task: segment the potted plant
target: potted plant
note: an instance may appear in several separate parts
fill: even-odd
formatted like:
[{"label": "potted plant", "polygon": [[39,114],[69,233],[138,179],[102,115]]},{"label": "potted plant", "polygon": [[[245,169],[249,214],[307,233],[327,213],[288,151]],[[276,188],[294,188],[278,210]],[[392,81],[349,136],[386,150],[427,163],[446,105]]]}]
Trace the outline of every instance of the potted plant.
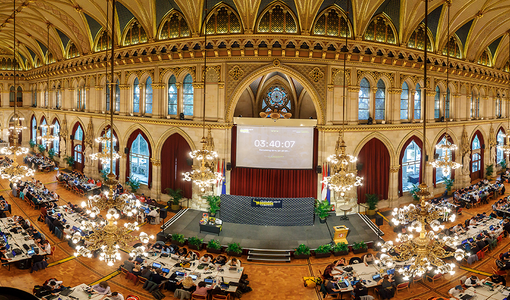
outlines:
[{"label": "potted plant", "polygon": [[134,194],[140,187],[140,181],[135,177],[129,177],[128,180],[127,184],[131,187],[131,190]]},{"label": "potted plant", "polygon": [[42,154],[40,155],[44,156],[44,154],[46,150],[46,149],[45,145],[41,144],[38,145],[38,151]]},{"label": "potted plant", "polygon": [[203,239],[201,239],[197,237],[192,237],[188,238],[188,246],[190,249],[197,250],[201,250],[202,247]]},{"label": "potted plant", "polygon": [[180,246],[183,246],[185,244],[185,240],[184,235],[175,233],[171,235],[171,240],[172,244]]},{"label": "potted plant", "polygon": [[310,248],[304,244],[300,244],[295,250],[293,256],[294,254],[294,258],[299,259],[305,259],[310,257]]},{"label": "potted plant", "polygon": [[412,196],[415,201],[419,200],[419,196],[416,193],[420,191],[419,185],[417,184],[413,184],[411,190],[410,188],[409,192]]},{"label": "potted plant", "polygon": [[232,256],[241,257],[242,255],[243,249],[240,247],[239,243],[231,243],[227,245],[226,251],[227,255]]},{"label": "potted plant", "polygon": [[368,251],[368,248],[364,241],[358,242],[360,243],[355,242],[352,247],[354,255],[355,254],[363,253]]},{"label": "potted plant", "polygon": [[349,248],[347,244],[343,242],[342,242],[335,244],[332,250],[335,257],[336,256],[347,255],[349,252]]},{"label": "potted plant", "polygon": [[316,199],[315,212],[318,216],[320,221],[320,223],[325,223],[327,218],[328,217],[332,207],[329,203],[329,202],[325,200],[321,201]]},{"label": "potted plant", "polygon": [[210,195],[204,197],[208,203],[209,204],[210,214],[211,217],[215,217],[215,216],[217,212],[220,208],[220,196]]},{"label": "potted plant", "polygon": [[167,202],[168,205],[171,206],[171,210],[174,211],[178,211],[180,208],[180,200],[183,198],[181,189],[177,189],[175,190],[170,188],[166,188],[165,190],[168,195],[172,198],[172,200]]},{"label": "potted plant", "polygon": [[379,196],[376,194],[366,194],[366,202],[368,206],[368,210],[367,214],[370,216],[374,216],[376,213],[377,205],[379,200]]},{"label": "potted plant", "polygon": [[490,180],[492,175],[494,171],[494,165],[492,164],[490,164],[486,166],[486,177],[489,181]]},{"label": "potted plant", "polygon": [[30,140],[29,142],[29,146],[30,146],[32,153],[34,150],[35,145],[36,147],[36,142],[34,140]]},{"label": "potted plant", "polygon": [[222,247],[219,241],[220,240],[211,239],[207,244],[206,248],[207,252],[216,254],[220,254],[222,249]]},{"label": "potted plant", "polygon": [[69,167],[74,168],[75,161],[73,156],[68,156],[64,158],[65,162],[67,163]]},{"label": "potted plant", "polygon": [[507,164],[506,159],[502,159],[500,162],[501,167],[502,171],[506,171],[507,167]]},{"label": "potted plant", "polygon": [[450,196],[454,193],[453,192],[452,188],[454,183],[454,179],[449,178],[445,177],[443,177],[443,180],[445,185],[446,191],[448,196]]},{"label": "potted plant", "polygon": [[48,152],[48,157],[52,160],[54,160],[54,157],[56,153],[55,152],[53,148],[51,148]]},{"label": "potted plant", "polygon": [[324,244],[326,245],[321,245],[317,248],[315,250],[315,257],[317,258],[321,258],[330,257],[331,255],[332,248],[330,244]]}]

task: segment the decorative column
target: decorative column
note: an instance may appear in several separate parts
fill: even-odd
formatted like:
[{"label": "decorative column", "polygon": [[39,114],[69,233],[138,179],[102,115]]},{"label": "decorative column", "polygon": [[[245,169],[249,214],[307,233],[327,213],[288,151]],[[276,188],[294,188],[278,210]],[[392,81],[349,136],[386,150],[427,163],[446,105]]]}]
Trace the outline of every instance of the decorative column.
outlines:
[{"label": "decorative column", "polygon": [[398,200],[399,196],[398,191],[398,174],[400,169],[400,165],[395,165],[390,167],[389,189],[388,192],[389,207],[397,207],[398,205]]},{"label": "decorative column", "polygon": [[388,89],[388,93],[389,95],[388,100],[388,104],[386,104],[387,110],[388,111],[386,117],[387,122],[393,124],[399,124],[401,123],[400,116],[400,96],[402,92],[402,89],[398,88],[394,88],[392,89]]},{"label": "decorative column", "polygon": [[7,108],[10,106],[10,86],[12,86],[8,84],[6,89],[2,89],[1,94],[2,103],[2,107]]},{"label": "decorative column", "polygon": [[91,95],[90,88],[91,87],[87,86],[85,88],[85,100],[84,98],[85,106],[85,112],[92,112],[94,109],[95,108],[90,106],[92,106]]},{"label": "decorative column", "polygon": [[346,120],[348,125],[356,125],[359,123],[358,116],[358,101],[349,101],[352,99],[358,99],[360,87],[358,86],[354,86],[350,85],[352,86],[348,86],[347,98],[345,102],[346,102],[346,108],[347,112],[346,115]]},{"label": "decorative column", "polygon": [[94,111],[96,113],[102,113],[106,108],[101,105],[103,97],[103,96],[105,97],[104,89],[102,86],[98,85],[96,85],[95,88],[95,93],[96,105]]},{"label": "decorative column", "polygon": [[[424,115],[422,120],[426,120],[428,123],[435,122],[434,113],[434,106],[435,94],[435,90],[432,88],[428,88],[425,94],[427,98],[427,100],[426,98],[428,106],[427,109],[427,114],[426,119]],[[433,157],[433,155],[429,155],[429,157]],[[429,173],[427,174],[432,174],[430,173]]]},{"label": "decorative column", "polygon": [[155,199],[158,202],[161,196],[161,160],[159,159],[151,158],[152,166],[152,181],[151,194],[151,198]]},{"label": "decorative column", "polygon": [[124,85],[120,84],[119,86],[120,92],[120,100],[121,98],[120,105],[120,110],[119,114],[124,116],[129,114],[130,110],[130,104],[132,100],[131,101],[129,90],[130,92],[130,85]]},{"label": "decorative column", "polygon": [[163,83],[153,83],[152,86],[153,90],[153,94],[152,115],[155,118],[163,118],[167,113],[164,103],[165,97],[164,92],[165,88],[165,84]]},{"label": "decorative column", "polygon": [[[119,180],[117,181],[123,185],[125,185],[126,181],[126,177],[130,176],[128,175],[130,174],[126,174],[127,169],[126,166],[128,159],[129,159],[126,154],[121,154],[121,158],[119,160]],[[123,148],[121,148],[121,152],[123,152]]]},{"label": "decorative column", "polygon": [[203,116],[202,108],[204,99],[203,98],[203,89],[204,87],[203,83],[193,83],[194,93],[193,117],[193,121],[201,121]]},{"label": "decorative column", "polygon": [[373,87],[369,90],[371,91],[370,95],[369,106],[369,117],[372,117],[373,121],[373,124],[377,124],[377,121],[375,115],[375,103],[376,99],[377,87]]},{"label": "decorative column", "polygon": [[140,96],[139,99],[139,111],[138,113],[134,113],[134,111],[132,112],[136,115],[143,115],[145,112],[145,84],[143,83],[139,83]]}]

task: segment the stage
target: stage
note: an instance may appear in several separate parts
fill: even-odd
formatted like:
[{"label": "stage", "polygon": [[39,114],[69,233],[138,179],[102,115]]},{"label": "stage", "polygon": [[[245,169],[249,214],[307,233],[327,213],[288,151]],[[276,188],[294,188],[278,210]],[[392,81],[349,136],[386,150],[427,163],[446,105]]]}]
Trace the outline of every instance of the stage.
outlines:
[{"label": "stage", "polygon": [[321,224],[317,218],[312,226],[267,226],[251,225],[231,223],[224,222],[220,235],[204,232],[200,233],[199,221],[202,217],[202,211],[189,209],[164,230],[165,236],[169,234],[176,233],[183,234],[185,238],[196,236],[203,238],[205,243],[212,239],[218,239],[223,246],[236,241],[242,248],[249,249],[262,249],[291,250],[295,248],[300,244],[304,244],[314,249],[321,245],[331,242],[334,231],[333,226],[344,225],[350,229],[347,238],[349,244],[362,241],[366,242],[379,240],[378,236],[357,214],[349,215],[349,220],[340,220],[340,217],[333,215],[327,218],[327,223]]}]

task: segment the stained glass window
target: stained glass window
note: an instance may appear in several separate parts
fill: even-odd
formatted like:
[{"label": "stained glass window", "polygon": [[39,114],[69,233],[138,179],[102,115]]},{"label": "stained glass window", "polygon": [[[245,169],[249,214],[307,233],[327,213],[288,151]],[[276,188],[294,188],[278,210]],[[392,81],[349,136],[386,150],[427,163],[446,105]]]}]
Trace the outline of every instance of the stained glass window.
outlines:
[{"label": "stained glass window", "polygon": [[443,49],[442,53],[444,54],[442,55],[447,55],[449,48],[450,53],[450,57],[461,58],[461,53],[459,45],[457,40],[455,37],[451,37],[450,41],[448,43]]},{"label": "stained glass window", "polygon": [[181,14],[175,12],[167,17],[161,30],[160,35],[160,39],[164,40],[169,39],[185,37],[190,37],[190,31],[185,19]]},{"label": "stained glass window", "polygon": [[124,39],[124,44],[125,46],[138,44],[147,42],[147,35],[144,29],[138,22],[138,21],[134,20],[129,26],[129,28]]},{"label": "stained glass window", "polygon": [[434,117],[435,119],[439,119],[440,117],[440,90],[439,86],[436,86],[435,90],[434,105]]},{"label": "stained glass window", "polygon": [[[269,88],[266,95],[263,99],[261,103],[261,108],[263,112],[268,112],[272,111],[279,110],[283,113],[291,113],[291,102],[288,93],[284,87],[280,86],[274,86]],[[270,115],[266,116],[270,118]]]},{"label": "stained glass window", "polygon": [[[445,177],[442,172],[442,168],[436,168],[435,173],[436,171],[436,183],[439,183],[444,182],[445,178],[450,179],[452,174],[451,173],[451,172]],[[445,157],[443,156],[447,155],[450,161],[453,160],[453,154],[451,151],[447,151],[443,149],[440,149],[436,148],[435,150],[436,156],[437,154],[439,158]],[[438,144],[439,145],[443,145],[448,144],[446,145],[450,145],[452,144],[448,141],[447,140],[444,136]]]},{"label": "stained glass window", "polygon": [[472,157],[472,163],[471,161],[472,167],[471,165],[472,169],[471,172],[475,172],[480,171],[481,163],[481,155],[478,153],[474,153]]},{"label": "stained glass window", "polygon": [[361,120],[368,120],[369,116],[369,112],[370,92],[370,84],[366,78],[363,78],[360,83],[359,97],[358,102],[358,119]]},{"label": "stained glass window", "polygon": [[137,137],[133,142],[131,146],[130,155],[130,177],[137,178],[140,182],[144,184],[148,184],[149,166],[149,150],[148,143],[140,133]]},{"label": "stained glass window", "polygon": [[372,20],[367,29],[364,36],[365,40],[374,41],[384,43],[392,44],[396,44],[396,37],[392,27],[391,26],[391,21],[386,18],[382,16],[378,16]]},{"label": "stained glass window", "polygon": [[479,135],[476,135],[473,140],[471,150],[476,150],[481,148],[480,143],[478,136]]},{"label": "stained glass window", "polygon": [[313,33],[316,35],[320,35],[335,36],[344,37],[347,35],[351,37],[346,18],[337,8],[332,8],[326,10],[317,20],[314,27]]},{"label": "stained glass window", "polygon": [[35,118],[36,117],[32,117],[31,122],[31,140],[35,142],[37,141],[37,122]]},{"label": "stained glass window", "polygon": [[[408,47],[423,50],[424,48],[424,41],[425,33],[424,24],[421,24],[411,35],[411,36],[408,42]],[[428,36],[427,34],[428,41],[427,44],[427,49],[428,51],[432,51],[432,42]]]},{"label": "stained glass window", "polygon": [[414,96],[414,119],[417,120],[421,119],[421,88],[419,84],[417,84]]},{"label": "stained glass window", "polygon": [[404,155],[402,159],[402,184],[403,192],[409,191],[412,188],[413,184],[419,184],[419,180],[421,160],[421,150],[414,140],[405,149]]},{"label": "stained glass window", "polygon": [[56,119],[53,124],[54,126],[52,135],[59,137],[58,139],[54,140],[53,143],[53,149],[55,153],[59,153],[60,151],[60,147],[59,149],[60,143],[60,136],[59,138],[60,131],[60,125],[58,121]]},{"label": "stained glass window", "polygon": [[[498,131],[497,138],[497,144],[500,145],[504,145],[505,143],[505,135],[501,129]],[[497,151],[497,158],[496,158],[498,165],[504,158],[504,152],[498,147],[496,147]]]},{"label": "stained glass window", "polygon": [[176,83],[176,79],[174,75],[173,75],[169,78],[168,85],[168,114],[171,115],[177,115],[177,96],[178,96]]},{"label": "stained glass window", "polygon": [[76,57],[80,56],[77,48],[75,44],[71,41],[70,40],[68,46],[67,57],[68,59]]},{"label": "stained glass window", "polygon": [[384,120],[385,116],[385,85],[382,79],[380,79],[377,84],[377,89],[375,97],[375,119],[378,120]]},{"label": "stained glass window", "polygon": [[206,29],[208,35],[221,34],[233,34],[241,32],[241,25],[239,20],[236,14],[229,8],[225,6],[220,6],[213,10],[211,17],[208,20]]},{"label": "stained glass window", "polygon": [[103,51],[109,49],[111,49],[111,40],[109,35],[104,29],[100,34],[100,36],[97,41],[97,43],[95,49],[97,51]]},{"label": "stained glass window", "polygon": [[450,99],[451,95],[450,93],[450,89],[448,87],[445,101],[445,118],[449,119],[450,117],[450,103],[451,103]]},{"label": "stained glass window", "polygon": [[139,82],[138,78],[135,78],[133,86],[133,112],[135,113],[139,113],[140,111],[140,91]]},{"label": "stained glass window", "polygon": [[408,85],[405,81],[402,86],[402,90],[400,100],[401,98],[400,107],[400,119],[403,120],[409,120],[409,89]]},{"label": "stained glass window", "polygon": [[478,64],[491,67],[491,63],[490,56],[488,50],[484,50],[480,56],[478,60]]},{"label": "stained glass window", "polygon": [[258,32],[279,33],[297,33],[297,27],[296,22],[293,17],[291,13],[285,12],[283,8],[279,5],[274,5],[271,9],[267,10],[261,18],[259,22],[258,29],[257,27]]},{"label": "stained glass window", "polygon": [[184,115],[189,116],[193,116],[193,109],[194,95],[193,80],[192,76],[189,74],[184,78],[183,85],[183,111]]},{"label": "stained glass window", "polygon": [[[110,171],[110,163],[106,164],[107,165],[100,164],[101,169],[103,170],[108,174]],[[113,162],[113,174],[117,175],[116,172],[116,164],[118,163],[118,159],[114,159]],[[114,152],[117,145],[117,139],[114,135],[113,146]],[[112,135],[111,129],[108,129],[107,133],[106,131],[106,136],[107,138],[111,138],[111,133]],[[109,140],[106,144],[106,145],[108,152],[108,154],[111,148],[111,143]],[[104,135],[104,130],[103,133]]]},{"label": "stained glass window", "polygon": [[120,111],[120,83],[118,79],[116,80],[115,91],[115,111]]},{"label": "stained glass window", "polygon": [[145,90],[145,113],[148,114],[152,114],[153,94],[152,84],[152,80],[150,76],[149,76],[146,81]]},{"label": "stained glass window", "polygon": [[78,126],[76,130],[75,131],[74,136],[74,140],[77,140],[82,141],[83,139],[83,130],[81,126]]},{"label": "stained glass window", "polygon": [[[41,125],[40,127],[41,133],[41,137],[44,137],[47,133],[47,127],[42,127],[43,125],[47,125],[46,119],[44,118],[43,118],[40,124]],[[40,144],[43,144],[43,142],[41,139]]]},{"label": "stained glass window", "polygon": [[74,148],[74,159],[76,163],[82,163],[83,153],[82,149],[82,145],[76,145]]}]

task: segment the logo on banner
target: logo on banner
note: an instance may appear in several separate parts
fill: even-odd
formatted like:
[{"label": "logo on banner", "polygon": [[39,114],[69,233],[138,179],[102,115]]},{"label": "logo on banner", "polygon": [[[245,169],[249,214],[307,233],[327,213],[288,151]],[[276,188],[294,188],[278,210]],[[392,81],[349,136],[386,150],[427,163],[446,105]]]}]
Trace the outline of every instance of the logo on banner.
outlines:
[{"label": "logo on banner", "polygon": [[254,207],[258,207],[277,208],[282,208],[282,200],[264,199],[251,198],[251,206]]}]

